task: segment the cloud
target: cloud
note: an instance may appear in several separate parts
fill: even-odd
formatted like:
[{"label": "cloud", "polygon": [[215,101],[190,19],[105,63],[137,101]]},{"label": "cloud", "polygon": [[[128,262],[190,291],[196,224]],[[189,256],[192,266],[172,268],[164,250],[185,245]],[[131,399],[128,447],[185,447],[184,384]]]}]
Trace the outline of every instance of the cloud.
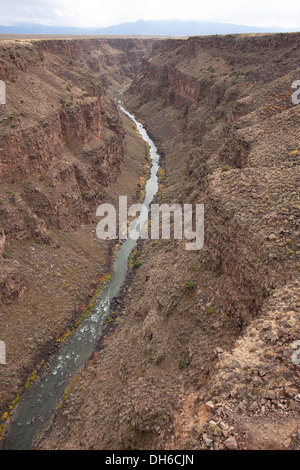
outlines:
[{"label": "cloud", "polygon": [[0,9],[1,13],[0,24],[5,25],[13,25],[21,22],[38,23],[48,25],[90,27],[104,26],[142,19],[165,20],[172,19],[193,20],[241,24],[252,26],[258,26],[288,28],[300,28],[300,0],[288,0],[284,2],[277,0],[243,0],[196,0],[152,0],[151,3],[140,0],[18,0],[0,0]]},{"label": "cloud", "polygon": [[56,24],[57,16],[58,16],[55,10],[59,10],[62,3],[65,3],[65,1],[56,0],[52,1],[48,0],[24,0],[26,1],[18,0],[0,0],[0,8],[1,14],[0,23],[3,25],[13,25],[22,22],[48,24]]}]

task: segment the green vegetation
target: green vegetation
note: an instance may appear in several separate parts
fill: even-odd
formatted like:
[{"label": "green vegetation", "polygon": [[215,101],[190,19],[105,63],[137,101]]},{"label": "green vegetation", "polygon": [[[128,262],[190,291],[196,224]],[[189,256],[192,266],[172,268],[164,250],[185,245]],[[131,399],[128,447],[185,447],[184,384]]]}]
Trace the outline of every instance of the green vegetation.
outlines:
[{"label": "green vegetation", "polygon": [[212,73],[215,73],[216,71],[216,69],[214,67],[210,66],[206,69]]},{"label": "green vegetation", "polygon": [[224,165],[226,166],[223,166],[221,171],[223,172],[227,172],[233,169],[228,165]]},{"label": "green vegetation", "polygon": [[138,260],[136,260],[133,265],[133,268],[136,269],[140,267],[140,266],[144,263]]},{"label": "green vegetation", "polygon": [[196,283],[193,281],[187,281],[184,286],[184,289],[187,291],[191,291],[195,289],[196,287]]},{"label": "green vegetation", "polygon": [[184,370],[188,365],[188,364],[185,359],[181,358],[180,357],[178,365],[180,370]]},{"label": "green vegetation", "polygon": [[212,306],[210,304],[206,310],[206,314],[210,315],[214,314],[214,310]]}]

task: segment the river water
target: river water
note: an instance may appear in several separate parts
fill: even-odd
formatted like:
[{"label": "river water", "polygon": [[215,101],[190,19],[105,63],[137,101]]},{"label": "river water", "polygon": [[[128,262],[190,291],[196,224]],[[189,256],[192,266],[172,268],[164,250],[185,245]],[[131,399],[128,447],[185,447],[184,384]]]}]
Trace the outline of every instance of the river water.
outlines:
[{"label": "river water", "polygon": [[134,222],[134,236],[127,238],[122,245],[115,260],[113,274],[94,309],[62,345],[60,350],[54,358],[46,375],[33,385],[22,395],[13,415],[6,434],[3,439],[2,449],[24,450],[31,449],[32,442],[45,427],[49,425],[52,410],[56,408],[72,380],[89,359],[94,351],[97,342],[103,330],[104,322],[109,313],[112,299],[116,297],[125,281],[128,270],[128,259],[137,242],[137,235],[147,220],[151,202],[158,189],[157,173],[159,168],[159,156],[155,145],[148,135],[142,124],[137,121],[134,116],[125,109],[122,104],[122,91],[117,96],[117,107],[134,122],[141,136],[149,145],[151,161],[151,172],[146,184],[143,205],[146,209],[141,212]]}]

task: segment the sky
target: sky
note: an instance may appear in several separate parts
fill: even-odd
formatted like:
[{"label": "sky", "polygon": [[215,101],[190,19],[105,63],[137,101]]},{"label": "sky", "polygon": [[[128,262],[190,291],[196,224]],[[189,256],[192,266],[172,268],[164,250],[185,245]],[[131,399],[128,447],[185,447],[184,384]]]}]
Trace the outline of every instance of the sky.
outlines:
[{"label": "sky", "polygon": [[180,20],[205,21],[221,23],[228,23],[262,27],[277,27],[284,31],[288,29],[300,29],[300,0],[294,0],[175,0],[44,0],[0,0],[0,25],[14,25],[22,22],[58,26],[91,27],[103,27],[126,22],[133,22],[141,19],[148,20]]}]

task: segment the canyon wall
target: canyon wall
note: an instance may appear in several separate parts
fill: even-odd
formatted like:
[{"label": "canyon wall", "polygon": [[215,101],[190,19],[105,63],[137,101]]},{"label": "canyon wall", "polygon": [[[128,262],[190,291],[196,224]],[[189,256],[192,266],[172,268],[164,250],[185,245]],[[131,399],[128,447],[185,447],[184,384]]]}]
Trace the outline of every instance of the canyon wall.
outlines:
[{"label": "canyon wall", "polygon": [[[128,81],[133,74],[142,55],[149,50],[153,40],[142,41],[131,39],[121,41],[93,39],[79,40],[4,41],[1,47],[0,78],[7,81],[7,103],[1,115],[0,154],[0,181],[11,187],[4,196],[5,203],[2,208],[2,225],[9,239],[19,239],[18,229],[7,225],[9,219],[12,226],[14,203],[9,191],[16,188],[15,182],[21,183],[19,207],[27,205],[30,211],[40,216],[44,213],[47,223],[58,223],[59,212],[68,213],[73,222],[89,220],[88,212],[95,207],[95,200],[101,198],[101,185],[106,186],[115,179],[122,165],[122,151],[123,133],[116,110],[106,97],[106,90],[111,80]],[[68,199],[63,195],[68,186],[76,203],[68,204]],[[35,194],[33,201],[32,208],[30,196]],[[27,236],[23,226],[22,237]],[[42,206],[37,208],[38,199]]]},{"label": "canyon wall", "polygon": [[[299,59],[297,44],[299,38],[298,34],[263,35],[211,37],[197,37],[186,40],[169,40],[156,42],[149,58],[144,59],[142,68],[129,92],[128,103],[149,125],[161,144],[162,151],[167,155],[165,162],[167,172],[176,177],[178,173],[173,162],[176,153],[176,163],[181,160],[180,173],[184,180],[183,187],[206,206],[206,245],[204,250],[208,268],[215,270],[221,269],[235,283],[236,292],[248,294],[247,311],[255,314],[264,299],[272,288],[275,279],[282,278],[285,283],[297,250],[297,230],[299,219],[297,200],[297,188],[299,183],[297,174],[298,160],[290,155],[294,151],[297,156],[298,143],[296,133],[299,123],[299,110],[293,104],[291,98],[293,81],[297,78]],[[283,217],[277,204],[279,196],[285,212],[291,216],[283,231],[279,228]],[[267,242],[270,230],[281,234],[276,249]],[[157,125],[161,118],[166,122],[165,126]],[[278,245],[286,246],[287,238],[289,247],[280,250]],[[275,175],[280,176],[280,182],[275,182]],[[151,113],[149,101],[155,112]],[[281,273],[276,276],[276,268]],[[225,298],[231,295],[226,291]]]}]

